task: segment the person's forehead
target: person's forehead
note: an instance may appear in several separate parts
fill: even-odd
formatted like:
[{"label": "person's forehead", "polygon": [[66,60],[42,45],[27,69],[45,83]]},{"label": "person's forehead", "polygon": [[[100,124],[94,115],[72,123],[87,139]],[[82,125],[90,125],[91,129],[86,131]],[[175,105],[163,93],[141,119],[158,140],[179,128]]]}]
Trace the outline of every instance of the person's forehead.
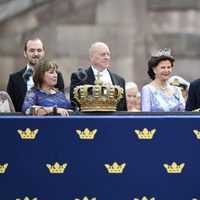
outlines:
[{"label": "person's forehead", "polygon": [[171,65],[171,64],[170,60],[161,60],[158,65]]},{"label": "person's forehead", "polygon": [[29,41],[28,41],[27,45],[27,49],[34,48],[35,49],[42,48],[43,50],[43,45],[41,41],[39,40],[31,40]]},{"label": "person's forehead", "polygon": [[137,93],[138,91],[138,89],[136,88],[129,88],[129,90],[128,88],[126,92],[129,93]]},{"label": "person's forehead", "polygon": [[95,47],[96,51],[97,52],[110,52],[108,46],[107,46],[103,44],[100,44],[96,45],[96,49]]}]

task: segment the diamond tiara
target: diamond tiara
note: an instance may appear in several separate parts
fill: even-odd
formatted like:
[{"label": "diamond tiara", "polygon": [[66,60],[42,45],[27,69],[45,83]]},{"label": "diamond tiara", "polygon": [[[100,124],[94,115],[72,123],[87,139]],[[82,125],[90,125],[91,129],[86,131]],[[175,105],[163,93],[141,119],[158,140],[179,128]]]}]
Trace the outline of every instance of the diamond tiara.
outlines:
[{"label": "diamond tiara", "polygon": [[156,50],[151,52],[151,57],[155,57],[166,56],[170,56],[171,58],[171,49],[170,48],[166,48],[164,49]]}]

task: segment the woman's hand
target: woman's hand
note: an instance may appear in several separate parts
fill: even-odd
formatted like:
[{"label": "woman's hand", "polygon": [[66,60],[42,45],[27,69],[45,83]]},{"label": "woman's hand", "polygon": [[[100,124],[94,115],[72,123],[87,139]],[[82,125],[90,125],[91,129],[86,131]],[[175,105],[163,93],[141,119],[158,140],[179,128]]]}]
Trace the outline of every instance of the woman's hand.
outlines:
[{"label": "woman's hand", "polygon": [[73,112],[73,110],[69,109],[62,108],[56,107],[46,107],[38,106],[34,106],[26,110],[26,115],[44,116],[47,115],[54,113],[52,114],[55,115],[57,114],[63,116],[68,116],[69,114],[69,112]]},{"label": "woman's hand", "polygon": [[[67,109],[63,108],[57,108],[57,114],[60,114],[62,116],[69,116],[69,113]],[[69,111],[71,111],[70,109]]]}]

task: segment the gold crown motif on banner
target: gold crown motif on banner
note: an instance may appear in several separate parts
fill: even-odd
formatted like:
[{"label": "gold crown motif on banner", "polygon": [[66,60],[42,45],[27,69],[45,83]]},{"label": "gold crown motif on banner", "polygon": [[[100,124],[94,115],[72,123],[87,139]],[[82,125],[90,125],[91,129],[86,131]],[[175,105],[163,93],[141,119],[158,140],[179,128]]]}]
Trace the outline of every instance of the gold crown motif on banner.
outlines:
[{"label": "gold crown motif on banner", "polygon": [[30,128],[28,128],[24,131],[20,130],[18,130],[18,132],[20,135],[22,139],[35,139],[37,132],[38,134],[39,129],[36,129],[32,131],[31,132]]},{"label": "gold crown motif on banner", "polygon": [[8,163],[4,163],[6,164],[0,165],[0,174],[6,173],[5,172],[8,166]]},{"label": "gold crown motif on banner", "polygon": [[[30,200],[32,199],[30,199],[27,197],[25,197],[24,200]],[[37,199],[37,198],[33,198],[32,200],[38,200]],[[18,200],[22,200],[19,198],[15,199]]]},{"label": "gold crown motif on banner", "polygon": [[[147,198],[145,195],[141,200],[148,200]],[[150,200],[155,200],[155,198],[153,197],[149,199]],[[139,198],[134,198],[134,200],[139,200]]]},{"label": "gold crown motif on banner", "polygon": [[[83,200],[90,200],[86,197],[84,197]],[[94,198],[90,199],[92,200],[96,200],[95,196]],[[75,198],[75,200],[81,200],[79,198]]]},{"label": "gold crown motif on banner", "polygon": [[195,134],[198,140],[199,138],[200,140],[200,132],[197,130],[193,130],[193,131]]},{"label": "gold crown motif on banner", "polygon": [[104,112],[109,111],[116,111],[117,105],[121,98],[123,93],[123,88],[117,85],[113,85],[103,84],[103,83],[99,78],[100,76],[98,71],[98,74],[96,75],[97,79],[95,81],[94,85],[80,85],[75,87],[74,90],[74,96],[80,105],[82,113],[83,112],[87,112],[104,111]]},{"label": "gold crown motif on banner", "polygon": [[144,128],[143,131],[135,130],[136,135],[137,134],[139,139],[152,139],[154,134],[155,134],[156,130],[157,129],[154,129],[150,131],[149,132],[147,128]]},{"label": "gold crown motif on banner", "polygon": [[126,163],[124,163],[120,165],[119,166],[117,162],[114,162],[113,165],[105,164],[105,166],[107,169],[109,173],[123,173],[123,171],[126,165]]},{"label": "gold crown motif on banner", "polygon": [[63,173],[64,173],[66,166],[67,168],[67,163],[65,163],[62,165],[60,165],[57,161],[54,165],[46,164],[47,168],[48,168],[50,173],[58,174]]},{"label": "gold crown motif on banner", "polygon": [[181,173],[183,168],[184,168],[185,164],[186,163],[183,163],[179,165],[176,164],[176,162],[174,162],[170,165],[166,164],[164,164],[164,166],[166,169],[168,173]]},{"label": "gold crown motif on banner", "polygon": [[87,128],[86,127],[84,131],[78,130],[76,130],[76,133],[79,135],[80,139],[94,139],[94,137],[97,131],[97,129],[95,129],[91,131]]}]

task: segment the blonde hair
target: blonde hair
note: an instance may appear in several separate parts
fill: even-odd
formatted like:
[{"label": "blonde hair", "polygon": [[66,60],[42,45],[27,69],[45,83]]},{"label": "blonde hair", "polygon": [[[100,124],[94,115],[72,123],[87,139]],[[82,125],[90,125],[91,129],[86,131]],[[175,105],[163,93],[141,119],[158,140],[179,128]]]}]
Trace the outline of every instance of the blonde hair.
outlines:
[{"label": "blonde hair", "polygon": [[138,91],[138,87],[136,83],[134,82],[127,82],[125,86],[126,91],[127,90],[132,89],[137,89]]}]

